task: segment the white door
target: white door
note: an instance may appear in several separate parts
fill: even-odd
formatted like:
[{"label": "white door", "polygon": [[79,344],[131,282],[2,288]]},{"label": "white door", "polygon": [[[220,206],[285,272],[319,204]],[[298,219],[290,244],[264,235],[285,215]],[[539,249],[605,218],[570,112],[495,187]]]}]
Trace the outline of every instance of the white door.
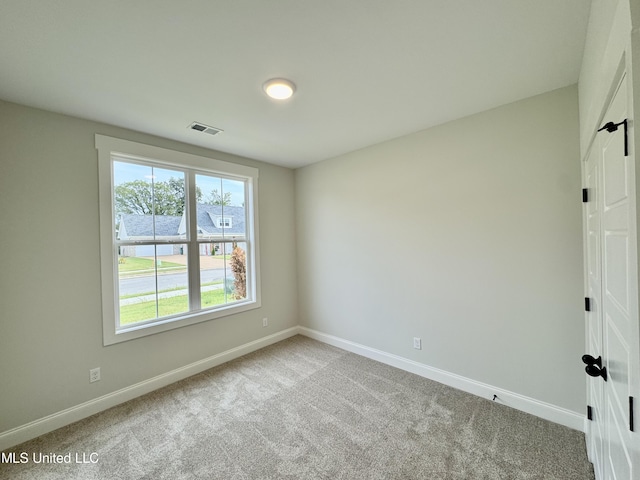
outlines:
[{"label": "white door", "polygon": [[[639,385],[638,371],[640,367],[639,342],[635,168],[633,157],[627,150],[626,126],[621,122],[628,118],[627,78],[625,74],[606,112],[603,123],[619,124],[616,128],[604,129],[597,135],[585,165],[585,179],[590,197],[585,209],[587,284],[590,310],[587,315],[587,346],[592,357],[601,357],[601,366],[590,367],[590,375],[600,374],[589,379],[588,394],[593,413],[593,419],[587,432],[590,451],[597,478],[621,480],[640,480],[638,421],[633,425],[633,400],[637,401]],[[632,146],[630,130],[628,147]]]}]

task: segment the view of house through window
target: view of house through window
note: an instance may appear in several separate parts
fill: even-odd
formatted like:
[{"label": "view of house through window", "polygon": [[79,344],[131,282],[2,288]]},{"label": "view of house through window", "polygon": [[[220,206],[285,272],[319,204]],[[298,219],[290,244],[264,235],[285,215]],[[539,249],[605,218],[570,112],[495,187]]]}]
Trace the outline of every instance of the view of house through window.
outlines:
[{"label": "view of house through window", "polygon": [[[247,267],[246,218],[245,208],[246,194],[244,181],[200,173],[190,176],[188,171],[123,159],[114,159],[113,164],[113,190],[115,239],[118,251],[117,264],[119,311],[119,326],[124,327],[163,318],[230,304],[247,299],[246,271]],[[188,195],[195,195],[195,212],[190,211]],[[199,271],[195,278],[189,275],[189,269],[197,266]],[[197,256],[198,262],[190,261],[190,256]],[[189,186],[190,178],[196,185]],[[195,231],[197,239],[191,238]]]},{"label": "view of house through window", "polygon": [[257,205],[258,168],[96,134],[99,176],[103,341],[105,346],[256,309],[261,307],[257,222],[255,216]]}]

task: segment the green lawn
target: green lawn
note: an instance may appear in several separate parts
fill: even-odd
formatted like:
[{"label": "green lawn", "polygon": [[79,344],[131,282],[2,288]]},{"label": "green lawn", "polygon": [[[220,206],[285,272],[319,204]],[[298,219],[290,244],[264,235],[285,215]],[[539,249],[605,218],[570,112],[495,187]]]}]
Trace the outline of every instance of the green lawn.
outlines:
[{"label": "green lawn", "polygon": [[[150,270],[154,270],[154,261],[153,259],[137,257],[120,257],[119,259],[118,270],[120,274],[125,273],[134,273],[138,271]],[[161,260],[157,270],[182,268],[186,269],[186,266],[177,263],[164,261]]]},{"label": "green lawn", "polygon": [[[120,300],[150,295],[154,295],[157,293],[154,291],[147,291],[149,292],[136,293],[124,295],[119,296]],[[183,286],[178,286],[171,288],[160,290],[158,293],[170,292],[180,290],[186,290],[187,286],[185,285]],[[223,283],[222,280],[215,280],[217,281],[206,282],[201,284],[201,287],[209,286],[214,285],[220,285]]]},{"label": "green lawn", "polygon": [[[155,301],[145,302],[122,306],[120,309],[120,324],[125,325],[156,318],[156,305]],[[188,295],[182,295],[159,300],[158,309],[158,317],[163,317],[188,311]],[[235,301],[230,295],[225,296],[224,288],[202,292],[201,297],[202,308],[206,308],[227,303],[231,303]]]}]

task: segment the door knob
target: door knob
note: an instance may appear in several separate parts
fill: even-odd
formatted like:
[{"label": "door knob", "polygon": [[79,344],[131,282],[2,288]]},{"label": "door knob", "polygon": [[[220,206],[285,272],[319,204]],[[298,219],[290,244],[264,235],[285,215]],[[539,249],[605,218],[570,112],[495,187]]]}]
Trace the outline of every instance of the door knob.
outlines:
[{"label": "door knob", "polygon": [[586,354],[582,356],[582,360],[585,364],[589,366],[596,365],[600,368],[602,368],[602,359],[600,355],[597,359],[590,355]]},{"label": "door knob", "polygon": [[599,368],[599,367],[594,364],[590,364],[585,367],[585,370],[588,375],[592,377],[596,377],[601,376],[605,380],[603,381],[607,381],[607,371],[606,367]]}]

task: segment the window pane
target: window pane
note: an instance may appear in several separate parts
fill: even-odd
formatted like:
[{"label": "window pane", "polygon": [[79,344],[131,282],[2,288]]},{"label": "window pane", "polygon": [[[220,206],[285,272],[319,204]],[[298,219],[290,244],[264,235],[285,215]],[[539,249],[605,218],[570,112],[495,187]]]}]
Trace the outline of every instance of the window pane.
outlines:
[{"label": "window pane", "polygon": [[120,310],[120,326],[125,326],[189,311],[188,292],[187,265],[188,258],[186,245],[182,244],[174,245],[121,245],[118,260],[118,267]]},{"label": "window pane", "polygon": [[201,308],[205,309],[246,299],[246,244],[242,243],[235,244],[233,242],[200,243],[200,270],[201,292]]},{"label": "window pane", "polygon": [[114,194],[116,226],[116,239],[124,241],[168,240],[186,239],[186,223],[183,217],[185,206],[185,173],[180,171],[119,161],[114,161]]},{"label": "window pane", "polygon": [[215,242],[200,244],[200,271],[201,293],[201,309],[207,309],[219,305],[223,305],[227,303],[227,298],[226,279],[230,276],[230,272],[228,263],[230,256],[230,252],[225,252],[225,243]]},{"label": "window pane", "polygon": [[197,204],[198,239],[215,241],[227,239],[240,241],[246,239],[245,196],[245,182],[207,175],[196,174]]}]

